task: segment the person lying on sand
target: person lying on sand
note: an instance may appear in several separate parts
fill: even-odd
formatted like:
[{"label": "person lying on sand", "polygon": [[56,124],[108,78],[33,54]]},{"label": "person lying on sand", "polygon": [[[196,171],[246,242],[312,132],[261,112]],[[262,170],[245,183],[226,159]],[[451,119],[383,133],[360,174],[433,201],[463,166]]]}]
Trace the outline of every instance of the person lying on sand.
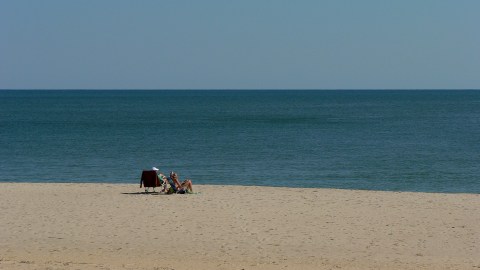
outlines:
[{"label": "person lying on sand", "polygon": [[167,179],[170,185],[173,190],[173,192],[181,194],[188,193],[193,193],[192,181],[188,179],[185,180],[180,183],[178,179],[178,175],[174,172],[172,171]]}]

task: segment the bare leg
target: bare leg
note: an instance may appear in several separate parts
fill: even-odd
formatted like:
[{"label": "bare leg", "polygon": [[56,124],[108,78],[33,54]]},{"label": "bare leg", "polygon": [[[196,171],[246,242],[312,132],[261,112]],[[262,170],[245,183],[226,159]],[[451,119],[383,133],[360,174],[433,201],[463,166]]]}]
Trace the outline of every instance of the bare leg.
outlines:
[{"label": "bare leg", "polygon": [[182,187],[186,187],[188,191],[189,190],[191,192],[193,192],[192,181],[187,179],[188,180],[183,181],[182,186]]}]

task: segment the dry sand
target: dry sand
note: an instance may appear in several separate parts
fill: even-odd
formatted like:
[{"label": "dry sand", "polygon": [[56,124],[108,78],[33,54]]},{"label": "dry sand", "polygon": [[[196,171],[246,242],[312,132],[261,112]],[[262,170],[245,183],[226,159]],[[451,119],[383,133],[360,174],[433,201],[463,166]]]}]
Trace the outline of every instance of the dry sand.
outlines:
[{"label": "dry sand", "polygon": [[305,189],[228,186],[195,186],[199,194],[191,195],[154,195],[136,194],[142,190],[136,185],[90,184],[22,184],[0,183],[0,269],[309,269],[480,269],[480,194],[441,194],[359,191],[324,189]]}]

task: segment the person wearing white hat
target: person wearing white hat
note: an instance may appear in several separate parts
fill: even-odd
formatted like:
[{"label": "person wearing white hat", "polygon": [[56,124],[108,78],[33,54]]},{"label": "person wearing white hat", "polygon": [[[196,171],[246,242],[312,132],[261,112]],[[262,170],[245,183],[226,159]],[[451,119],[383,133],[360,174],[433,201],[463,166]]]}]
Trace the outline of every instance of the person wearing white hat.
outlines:
[{"label": "person wearing white hat", "polygon": [[[166,184],[167,180],[165,176],[166,175],[163,175],[157,167],[152,167],[153,172],[154,171],[156,171],[157,174],[159,179],[161,180],[161,184],[163,187],[162,192],[165,192],[166,190]],[[146,187],[146,192],[148,192],[148,187]],[[155,188],[153,188],[154,193],[155,192]]]}]

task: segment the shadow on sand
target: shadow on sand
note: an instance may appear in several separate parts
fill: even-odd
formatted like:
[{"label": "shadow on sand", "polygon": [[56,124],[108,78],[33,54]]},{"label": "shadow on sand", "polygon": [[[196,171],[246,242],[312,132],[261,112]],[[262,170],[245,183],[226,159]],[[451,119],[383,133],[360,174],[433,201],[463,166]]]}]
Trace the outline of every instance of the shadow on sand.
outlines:
[{"label": "shadow on sand", "polygon": [[162,192],[135,192],[125,193],[126,192],[120,194],[127,195],[169,195],[169,194]]}]

